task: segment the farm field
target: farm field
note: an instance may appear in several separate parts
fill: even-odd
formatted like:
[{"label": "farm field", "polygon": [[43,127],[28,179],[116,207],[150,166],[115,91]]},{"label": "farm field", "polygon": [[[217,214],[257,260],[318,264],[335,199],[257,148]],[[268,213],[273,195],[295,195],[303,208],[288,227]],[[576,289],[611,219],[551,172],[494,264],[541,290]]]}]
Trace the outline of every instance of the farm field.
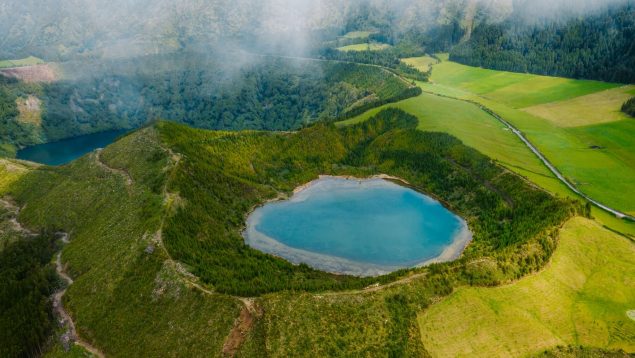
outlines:
[{"label": "farm field", "polygon": [[17,60],[6,60],[0,61],[0,69],[5,68],[20,67],[27,66],[31,66],[45,63],[46,62],[38,58],[31,56],[26,58]]},{"label": "farm field", "polygon": [[424,346],[432,356],[474,356],[493,357],[516,356],[528,353],[537,353],[557,345],[581,345],[611,349],[622,349],[628,352],[635,352],[635,321],[628,318],[627,311],[632,309],[635,301],[635,247],[632,242],[601,228],[597,223],[586,219],[576,218],[567,223],[561,231],[559,247],[547,268],[539,273],[522,279],[510,285],[494,288],[462,288],[418,316]]},{"label": "farm field", "polygon": [[362,44],[357,44],[345,46],[337,48],[337,50],[345,52],[358,51],[378,51],[385,50],[391,47],[391,46],[387,44],[377,43],[364,43]]},{"label": "farm field", "polygon": [[436,55],[443,61],[435,66],[431,78],[431,83],[462,89],[467,92],[500,102],[514,108],[524,108],[541,104],[565,100],[594,93],[605,90],[621,87],[622,85],[597,81],[581,80],[499,71],[467,66],[446,60],[448,55]]},{"label": "farm field", "polygon": [[438,60],[432,57],[428,56],[421,57],[407,58],[400,60],[406,64],[415,67],[421,71],[427,71],[434,65],[438,64]]},{"label": "farm field", "polygon": [[622,104],[635,95],[635,86],[629,85],[574,98],[566,101],[556,102],[524,108],[523,110],[531,114],[548,120],[560,127],[575,127],[607,123],[628,119],[630,119],[626,114],[620,111]]},{"label": "farm field", "polygon": [[342,36],[342,38],[349,39],[364,39],[368,38],[371,34],[375,33],[371,31],[351,31]]},{"label": "farm field", "polygon": [[[584,192],[599,201],[631,214],[635,214],[635,202],[626,193],[635,191],[635,152],[632,148],[635,141],[635,131],[631,130],[633,121],[617,113],[619,99],[632,93],[633,87],[594,81],[583,81],[481,69],[444,61],[434,67],[432,74],[432,83],[420,84],[425,91],[477,102],[490,108],[521,130],[571,182],[575,184]],[[536,116],[536,110],[544,113],[547,106],[561,112],[569,112],[571,117],[576,117],[577,126],[564,124],[564,120],[554,120],[554,115]],[[594,101],[593,110],[574,109],[576,103],[583,102],[585,97]]]}]

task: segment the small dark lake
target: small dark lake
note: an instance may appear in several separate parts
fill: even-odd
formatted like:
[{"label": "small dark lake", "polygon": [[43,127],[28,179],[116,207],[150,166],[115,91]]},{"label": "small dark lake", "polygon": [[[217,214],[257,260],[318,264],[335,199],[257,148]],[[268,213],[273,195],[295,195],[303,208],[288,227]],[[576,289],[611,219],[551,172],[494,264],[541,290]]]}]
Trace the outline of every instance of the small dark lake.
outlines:
[{"label": "small dark lake", "polygon": [[105,147],[112,143],[118,137],[128,132],[127,130],[113,130],[75,137],[59,141],[28,147],[18,151],[17,158],[20,159],[53,166],[66,164],[96,149]]}]

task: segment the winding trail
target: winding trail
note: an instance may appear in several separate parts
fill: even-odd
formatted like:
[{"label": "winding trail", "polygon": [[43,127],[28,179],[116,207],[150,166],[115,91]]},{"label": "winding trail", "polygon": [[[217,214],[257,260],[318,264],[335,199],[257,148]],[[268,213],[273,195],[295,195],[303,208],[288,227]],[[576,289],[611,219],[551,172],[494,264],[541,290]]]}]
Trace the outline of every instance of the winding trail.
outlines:
[{"label": "winding trail", "polygon": [[223,346],[222,353],[224,357],[234,357],[238,351],[238,350],[255,324],[257,319],[258,319],[263,315],[263,311],[255,304],[254,299],[248,298],[238,298],[243,303],[243,307],[237,319],[236,319],[233,327],[226,339]]},{"label": "winding trail", "polygon": [[134,183],[133,179],[127,171],[121,169],[113,168],[104,163],[101,156],[103,149],[97,149],[95,152],[95,156],[96,162],[101,168],[107,171],[123,177],[127,186],[131,187]]},{"label": "winding trail", "polygon": [[[232,296],[242,303],[242,308],[225,340],[221,353],[225,357],[234,357],[245,340],[258,319],[263,316],[263,311],[257,304],[254,298],[247,298]],[[162,217],[157,236],[160,247],[175,270],[186,285],[201,292],[206,295],[213,296],[218,294],[196,282],[197,278],[186,270],[175,260],[171,256],[169,252],[163,243],[162,234],[166,219],[171,211],[171,207],[175,202],[170,199],[174,196],[168,192],[168,186],[174,175],[182,158],[179,154],[175,153],[169,148],[162,148],[171,160],[171,169],[162,191],[165,205],[165,211]]]},{"label": "winding trail", "polygon": [[21,209],[9,200],[1,199],[0,197],[0,206],[4,207],[8,211],[9,211],[12,217],[8,220],[13,227],[13,231],[20,233],[25,236],[34,237],[38,235],[38,234],[21,225],[18,220]]},{"label": "winding trail", "polygon": [[[54,293],[53,298],[53,306],[54,312],[59,316],[60,324],[66,327],[66,331],[62,336],[62,344],[67,345],[73,343],[83,348],[95,356],[102,358],[106,357],[101,351],[89,343],[79,337],[76,330],[74,321],[70,315],[65,309],[63,305],[63,297],[66,292],[68,287],[74,283],[73,279],[66,274],[61,259],[61,251],[57,253],[56,262],[56,272],[66,283],[65,287]],[[61,232],[56,234],[58,234],[64,244],[69,243],[69,234]]]}]

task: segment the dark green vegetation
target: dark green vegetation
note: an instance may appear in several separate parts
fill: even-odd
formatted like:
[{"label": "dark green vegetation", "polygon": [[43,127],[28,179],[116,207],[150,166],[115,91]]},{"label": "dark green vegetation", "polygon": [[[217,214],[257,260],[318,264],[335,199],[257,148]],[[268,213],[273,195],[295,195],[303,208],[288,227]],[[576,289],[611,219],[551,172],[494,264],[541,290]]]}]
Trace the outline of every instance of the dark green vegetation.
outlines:
[{"label": "dark green vegetation", "polygon": [[420,48],[413,49],[398,47],[392,47],[388,49],[376,51],[366,50],[368,51],[341,51],[331,48],[327,48],[321,51],[319,55],[322,58],[337,61],[368,64],[388,68],[400,75],[414,80],[423,81],[428,81],[429,73],[422,72],[413,67],[406,64],[399,60],[402,58],[422,56],[426,53]]},{"label": "dark green vegetation", "polygon": [[21,147],[35,144],[40,142],[40,138],[38,129],[34,124],[22,122],[17,120],[19,113],[16,101],[18,97],[38,92],[37,87],[19,82],[19,81],[0,76],[0,156],[13,156],[15,153],[15,146]]},{"label": "dark green vegetation", "polygon": [[[541,191],[533,189],[518,177],[501,169],[485,157],[446,134],[416,131],[417,119],[398,110],[386,110],[369,122],[351,127],[338,129],[333,125],[319,124],[295,134],[204,132],[165,122],[158,125],[162,140],[172,149],[183,155],[183,159],[167,190],[177,194],[184,205],[166,223],[163,240],[174,258],[190,266],[193,273],[218,291],[241,295],[253,295],[282,290],[302,290],[315,291],[363,287],[378,280],[329,275],[302,266],[296,266],[246,247],[240,235],[245,217],[253,207],[309,181],[321,174],[366,176],[381,173],[402,177],[419,190],[435,195],[468,220],[475,237],[466,256],[495,255],[502,252],[510,252],[547,229],[557,225],[575,212],[575,205],[555,199]],[[540,267],[549,256],[554,243],[545,238],[543,251],[517,267],[515,262],[507,262],[503,275],[517,277]],[[469,282],[493,283],[497,278],[489,277],[487,272],[468,273]],[[378,279],[384,283],[399,274]]]},{"label": "dark green vegetation", "polygon": [[621,108],[622,112],[623,112],[633,117],[635,117],[635,97],[632,98],[626,102],[625,102]]},{"label": "dark green vegetation", "polygon": [[[343,63],[284,60],[247,56],[253,63],[234,65],[240,59],[229,55],[222,61],[214,61],[195,54],[153,56],[128,60],[65,64],[67,79],[59,82],[28,86],[15,81],[0,78],[0,119],[3,125],[0,130],[0,143],[20,147],[45,141],[52,141],[74,136],[106,130],[135,128],[152,119],[167,118],[201,128],[282,130],[296,129],[320,119],[344,117],[375,106],[417,95],[419,90],[388,71],[377,67]],[[42,100],[44,108],[41,127],[18,121],[17,96],[36,92]]]},{"label": "dark green vegetation", "polygon": [[0,252],[0,319],[0,357],[31,357],[40,355],[45,349],[50,335],[54,328],[56,323],[52,313],[50,297],[59,283],[51,261],[56,248],[55,241],[52,235],[42,235],[35,238],[24,239],[8,244]]},{"label": "dark green vegetation", "polygon": [[556,349],[548,351],[535,355],[536,358],[627,358],[633,356],[623,351],[615,351],[593,348],[567,346],[569,347],[557,347]]},{"label": "dark green vegetation", "polygon": [[453,48],[450,54],[450,59],[463,64],[494,69],[575,78],[593,79],[611,82],[628,83],[635,83],[635,5],[628,3],[619,7],[610,7],[600,13],[585,17],[578,17],[564,21],[551,21],[535,23],[527,23],[522,19],[513,18],[500,24],[482,24],[476,27],[470,40]]}]

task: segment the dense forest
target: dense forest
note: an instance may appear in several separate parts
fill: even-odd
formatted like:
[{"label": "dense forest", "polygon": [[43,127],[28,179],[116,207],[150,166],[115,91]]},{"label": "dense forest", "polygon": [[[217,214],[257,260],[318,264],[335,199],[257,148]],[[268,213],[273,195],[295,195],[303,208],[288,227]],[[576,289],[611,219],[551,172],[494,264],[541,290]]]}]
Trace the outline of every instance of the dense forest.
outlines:
[{"label": "dense forest", "polygon": [[319,53],[320,58],[336,61],[374,65],[388,68],[400,75],[414,80],[423,81],[427,81],[430,74],[422,72],[411,66],[407,65],[400,61],[401,58],[421,56],[425,55],[424,49],[419,48],[403,47],[392,47],[384,50],[376,51],[369,50],[365,51],[350,51],[346,52],[331,48],[324,48]]},{"label": "dense forest", "polygon": [[622,111],[623,112],[633,117],[635,117],[635,97],[633,97],[622,105],[621,109]]},{"label": "dense forest", "polygon": [[21,147],[39,143],[41,141],[39,129],[35,125],[18,120],[19,112],[16,100],[20,97],[34,92],[33,86],[27,85],[16,80],[0,76],[0,156],[13,155],[15,150],[15,146]]},{"label": "dense forest", "polygon": [[620,7],[612,7],[599,13],[586,17],[578,17],[565,21],[543,21],[531,23],[518,19],[511,19],[501,23],[483,23],[475,28],[469,41],[460,44],[453,48],[450,54],[450,59],[459,63],[493,69],[575,78],[591,79],[623,83],[635,83],[635,5],[628,4]]},{"label": "dense forest", "polygon": [[[381,173],[402,177],[419,190],[434,195],[467,220],[474,235],[474,240],[465,255],[471,257],[484,255],[501,256],[499,273],[466,273],[464,279],[471,283],[492,284],[503,277],[518,277],[542,266],[555,246],[553,240],[542,235],[582,208],[533,188],[520,178],[500,168],[490,160],[447,134],[416,131],[416,118],[398,110],[385,110],[369,121],[352,127],[338,128],[334,124],[320,123],[294,134],[281,134],[258,132],[204,132],[168,122],[161,122],[158,127],[165,143],[184,157],[168,186],[168,191],[179,193],[180,201],[188,203],[168,219],[163,234],[165,244],[173,257],[191,267],[193,273],[219,292],[248,296],[283,290],[305,290],[312,291],[364,287],[369,284],[393,279],[397,273],[378,278],[358,278],[333,275],[313,270],[305,265],[295,266],[285,261],[246,247],[240,234],[246,215],[254,206],[316,178],[319,174],[366,176]],[[530,258],[518,247],[541,236],[543,250],[532,253]]]},{"label": "dense forest", "polygon": [[[0,76],[0,154],[12,156],[16,148],[111,129],[128,129],[138,127],[149,121],[160,118],[173,120],[199,128],[231,130],[247,129],[262,130],[287,130],[296,129],[321,119],[343,118],[372,107],[418,95],[417,87],[402,80],[389,71],[377,67],[352,64],[254,57],[213,59],[193,54],[151,56],[127,60],[69,63],[64,65],[65,79],[55,83],[30,85]],[[16,100],[33,94],[42,100],[41,125],[21,121]]]},{"label": "dense forest", "polygon": [[54,269],[50,263],[56,250],[54,237],[50,235],[42,235],[36,238],[31,238],[10,243],[0,251],[0,318],[0,357],[32,357],[41,355],[45,350],[48,339],[56,324],[52,311],[50,298],[58,284],[58,279]]}]

